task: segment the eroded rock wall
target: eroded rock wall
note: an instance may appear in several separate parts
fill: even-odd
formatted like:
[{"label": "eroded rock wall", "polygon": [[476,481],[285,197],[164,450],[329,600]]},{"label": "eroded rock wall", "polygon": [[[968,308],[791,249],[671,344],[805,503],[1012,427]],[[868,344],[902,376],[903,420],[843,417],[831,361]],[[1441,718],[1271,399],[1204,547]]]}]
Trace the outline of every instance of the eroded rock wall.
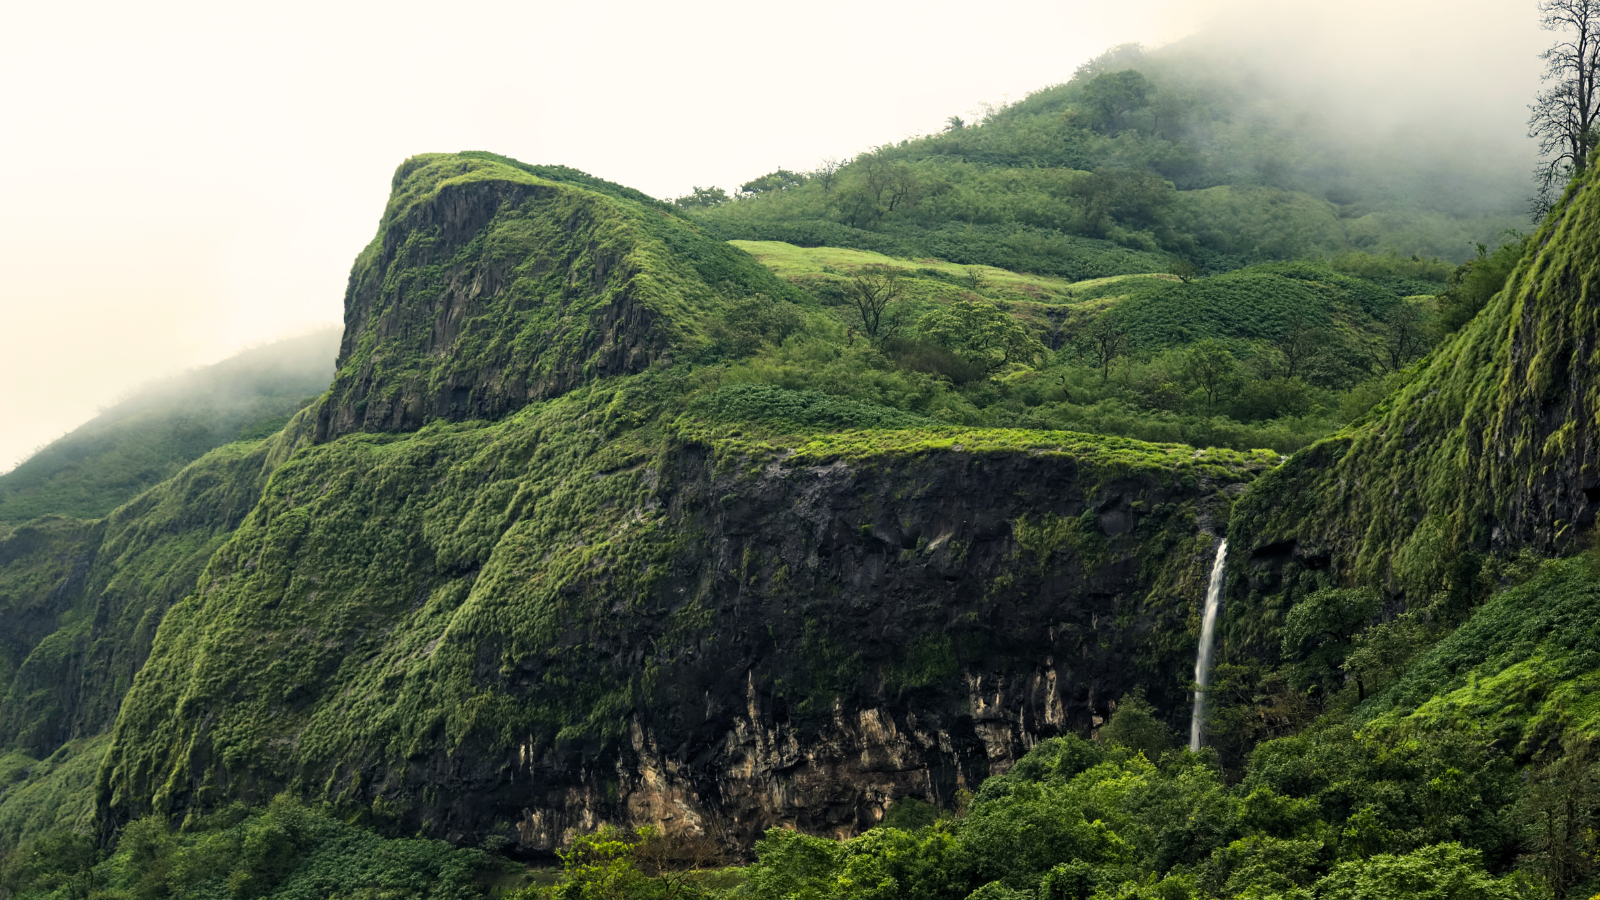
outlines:
[{"label": "eroded rock wall", "polygon": [[892,799],[911,795],[946,804],[1050,734],[1092,731],[1124,693],[1142,685],[1175,729],[1185,727],[1196,618],[1216,539],[1234,495],[1271,459],[1062,434],[877,432],[852,453],[699,439],[645,443],[585,426],[593,412],[618,405],[595,392],[495,425],[305,447],[276,473],[259,506],[213,559],[201,590],[172,611],[123,710],[101,782],[108,825],[156,810],[175,816],[239,799],[259,801],[286,787],[370,814],[379,825],[472,843],[498,833],[541,853],[604,821],[707,832],[739,848],[776,823],[842,836],[872,825]]},{"label": "eroded rock wall", "polygon": [[[1241,487],[1250,472],[1226,481],[1165,479],[1151,473],[1104,479],[1057,454],[970,455],[958,450],[815,465],[720,465],[715,455],[686,452],[680,459],[668,521],[697,536],[671,591],[703,584],[716,638],[705,654],[676,666],[667,682],[642,693],[617,758],[615,800],[593,785],[525,797],[517,836],[532,848],[550,849],[603,819],[711,831],[745,847],[764,829],[779,824],[846,837],[874,824],[892,800],[911,795],[947,805],[1051,734],[1092,732],[1124,693],[1144,685],[1175,726],[1186,726],[1184,685],[1194,652],[1190,623],[1215,544],[1196,522],[1225,520],[1228,488]],[[546,770],[536,752],[517,758],[530,780],[570,784],[577,772]],[[1058,528],[1056,544],[1035,541],[1050,524]]]}]

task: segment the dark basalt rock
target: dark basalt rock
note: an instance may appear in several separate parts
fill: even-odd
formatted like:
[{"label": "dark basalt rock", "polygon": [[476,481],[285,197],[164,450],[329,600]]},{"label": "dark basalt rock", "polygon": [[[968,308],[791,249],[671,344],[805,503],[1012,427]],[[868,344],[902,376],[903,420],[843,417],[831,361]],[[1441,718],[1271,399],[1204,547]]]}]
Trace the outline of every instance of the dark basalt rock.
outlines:
[{"label": "dark basalt rock", "polygon": [[[1066,732],[1091,734],[1126,691],[1143,684],[1175,728],[1185,727],[1194,640],[1190,627],[1211,561],[1214,538],[1194,530],[1197,514],[1223,521],[1229,503],[1222,492],[1250,479],[1250,470],[1222,482],[1177,483],[1155,471],[1101,480],[1060,454],[929,452],[901,458],[805,465],[720,458],[710,447],[690,445],[669,458],[670,469],[656,474],[659,527],[695,535],[643,614],[619,623],[572,621],[570,643],[587,648],[588,665],[624,678],[648,668],[612,742],[531,734],[504,753],[468,745],[410,760],[381,752],[343,761],[337,786],[360,785],[364,800],[436,798],[413,804],[398,826],[470,843],[505,827],[526,853],[548,852],[603,823],[654,824],[667,830],[710,834],[745,849],[767,828],[785,824],[812,833],[850,836],[876,823],[892,800],[911,795],[944,804],[1009,765],[1042,738]],[[1040,554],[1020,545],[1018,520],[1083,520],[1117,525]],[[548,658],[521,663],[509,677],[486,664],[481,677],[525,698],[551,678],[572,678],[571,664]],[[704,618],[698,637],[674,637],[673,620],[692,607]],[[303,783],[328,779],[327,770],[302,772]]]}]

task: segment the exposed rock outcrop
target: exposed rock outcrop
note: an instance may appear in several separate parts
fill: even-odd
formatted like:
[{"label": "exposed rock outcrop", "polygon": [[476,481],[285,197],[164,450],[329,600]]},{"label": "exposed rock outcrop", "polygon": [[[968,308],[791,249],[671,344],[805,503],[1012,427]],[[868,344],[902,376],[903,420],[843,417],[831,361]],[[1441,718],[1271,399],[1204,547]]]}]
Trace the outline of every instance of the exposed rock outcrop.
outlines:
[{"label": "exposed rock outcrop", "polygon": [[351,432],[411,431],[432,420],[498,419],[533,401],[562,395],[582,382],[671,364],[673,353],[694,346],[694,322],[723,282],[779,297],[789,289],[743,254],[700,236],[663,209],[532,174],[542,170],[485,154],[416,156],[400,167],[378,235],[355,261],[345,299],[345,329],[330,401],[321,408],[316,438],[323,442]]}]

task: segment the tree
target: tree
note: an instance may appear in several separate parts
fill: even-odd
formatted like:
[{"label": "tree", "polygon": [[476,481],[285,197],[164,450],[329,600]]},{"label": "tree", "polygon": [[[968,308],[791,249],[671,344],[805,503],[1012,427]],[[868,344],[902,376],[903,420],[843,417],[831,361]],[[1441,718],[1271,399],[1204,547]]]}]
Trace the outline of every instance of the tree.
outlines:
[{"label": "tree", "polygon": [[746,196],[772,191],[784,190],[791,187],[803,184],[806,179],[805,175],[784,169],[780,169],[744,184],[740,188],[740,194]]},{"label": "tree", "polygon": [[956,131],[964,129],[967,126],[965,122],[958,114],[947,117],[945,131]]},{"label": "tree", "polygon": [[1013,363],[1035,360],[1045,352],[1045,347],[1008,313],[989,302],[961,300],[926,314],[918,323],[918,330],[934,342],[972,363],[982,366],[986,374],[991,374]]},{"label": "tree", "polygon": [[1172,731],[1155,716],[1155,708],[1146,700],[1142,688],[1118,700],[1115,710],[1106,725],[1099,729],[1099,738],[1108,744],[1120,745],[1132,750],[1143,752],[1149,760],[1154,761],[1172,745]]},{"label": "tree", "polygon": [[1155,87],[1138,71],[1129,69],[1121,71],[1098,74],[1084,87],[1082,97],[1084,106],[1090,111],[1092,119],[1099,129],[1114,136],[1129,113],[1147,107]]},{"label": "tree", "polygon": [[634,851],[641,842],[639,834],[605,824],[594,833],[578,836],[566,851],[557,850],[563,871],[563,896],[593,900],[622,900],[642,893],[647,876],[635,866]]},{"label": "tree", "polygon": [[695,186],[691,195],[677,198],[673,200],[673,204],[681,208],[702,208],[720,205],[730,199],[726,192],[717,187],[704,188]]},{"label": "tree", "polygon": [[1168,273],[1174,275],[1184,284],[1189,284],[1202,275],[1201,270],[1194,263],[1180,257],[1174,257],[1168,267]]},{"label": "tree", "polygon": [[1206,395],[1208,405],[1214,406],[1221,391],[1234,380],[1237,372],[1237,364],[1233,355],[1214,339],[1204,339],[1188,351],[1185,359],[1184,372],[1186,380],[1200,388]]},{"label": "tree", "polygon": [[89,896],[93,887],[94,876],[92,869],[99,860],[98,849],[94,840],[86,836],[66,831],[52,831],[39,836],[0,856],[0,895],[9,897],[28,892],[38,892],[34,895],[77,899]]},{"label": "tree", "polygon": [[923,187],[922,182],[913,169],[907,166],[898,164],[891,167],[888,174],[886,191],[888,198],[887,210],[892,212],[899,208],[908,209],[915,206],[921,198]]},{"label": "tree", "polygon": [[833,196],[832,205],[837,210],[841,222],[856,228],[869,228],[881,218],[885,211],[874,199],[872,195],[860,185],[852,185],[839,191]]},{"label": "tree", "polygon": [[1127,339],[1126,329],[1111,316],[1102,315],[1087,331],[1087,338],[1091,352],[1102,374],[1102,383],[1108,382],[1110,372],[1116,361],[1124,355]]},{"label": "tree", "polygon": [[[1371,590],[1327,588],[1314,593],[1292,606],[1284,622],[1280,651],[1282,658],[1294,664],[1290,674],[1291,683],[1298,688],[1316,685],[1329,692],[1344,678],[1345,662],[1355,648],[1353,641],[1380,608],[1380,598]],[[1365,697],[1365,683],[1355,671],[1360,698]]]},{"label": "tree", "polygon": [[884,204],[884,193],[889,189],[893,175],[893,163],[879,153],[864,153],[858,157],[855,163],[855,170],[858,175],[860,189],[871,198],[874,204],[881,208]]},{"label": "tree", "polygon": [[877,151],[861,154],[850,167],[850,180],[833,203],[845,223],[857,228],[868,228],[889,213],[914,207],[924,194],[925,183],[910,166],[893,161]]},{"label": "tree", "polygon": [[1385,329],[1383,343],[1376,357],[1379,367],[1396,373],[1414,359],[1422,354],[1427,345],[1427,335],[1421,313],[1414,304],[1402,301],[1395,309]]},{"label": "tree", "polygon": [[719,355],[726,357],[737,357],[749,355],[765,344],[779,344],[802,326],[803,319],[793,304],[780,300],[773,300],[764,294],[759,293],[726,301],[724,314],[713,318],[706,329],[715,340]]},{"label": "tree", "polygon": [[706,835],[666,834],[654,826],[647,825],[638,829],[639,840],[632,848],[632,857],[638,869],[655,882],[649,896],[663,900],[704,896],[704,892],[694,880],[695,873],[727,865],[726,857],[717,841]]},{"label": "tree", "polygon": [[1541,870],[1550,889],[1559,897],[1594,872],[1600,855],[1600,765],[1596,765],[1596,748],[1593,742],[1577,734],[1566,738],[1561,757],[1536,774],[1516,811],[1516,818],[1524,828],[1529,859]]},{"label": "tree", "polygon": [[1540,188],[1536,211],[1542,214],[1549,207],[1550,199],[1567,179],[1582,174],[1599,137],[1596,128],[1600,113],[1600,0],[1541,0],[1539,22],[1542,29],[1561,33],[1561,39],[1539,57],[1546,63],[1542,79],[1546,85],[1530,106],[1529,135],[1537,140],[1540,153],[1547,158],[1536,173]]},{"label": "tree", "polygon": [[862,153],[847,170],[851,176],[834,201],[834,205],[845,223],[855,228],[870,228],[888,212],[883,196],[890,188],[893,173],[890,161],[876,153]]},{"label": "tree", "polygon": [[860,268],[853,273],[847,289],[847,296],[860,322],[861,330],[875,346],[880,346],[898,333],[902,325],[899,303],[903,293],[900,270],[888,266],[874,265]]},{"label": "tree", "polygon": [[822,160],[817,169],[811,173],[811,177],[821,185],[825,196],[830,193],[837,180],[838,173],[843,164],[837,158],[827,157]]},{"label": "tree", "polygon": [[1502,234],[1510,240],[1491,252],[1482,242],[1476,245],[1476,256],[1455,269],[1448,277],[1448,288],[1436,298],[1440,315],[1438,330],[1446,334],[1456,331],[1472,320],[1505,285],[1511,272],[1525,254],[1530,237],[1509,231]]},{"label": "tree", "polygon": [[1084,233],[1097,236],[1102,235],[1114,224],[1129,224],[1138,227],[1150,227],[1160,223],[1175,194],[1173,186],[1156,175],[1141,171],[1121,169],[1101,169],[1079,178],[1069,186],[1068,192],[1077,202],[1079,208],[1080,228]]},{"label": "tree", "polygon": [[1269,378],[1280,373],[1286,380],[1304,376],[1307,366],[1321,353],[1325,338],[1320,330],[1309,327],[1301,317],[1293,316],[1285,329],[1272,343],[1273,356],[1278,364],[1276,372],[1263,373]]}]

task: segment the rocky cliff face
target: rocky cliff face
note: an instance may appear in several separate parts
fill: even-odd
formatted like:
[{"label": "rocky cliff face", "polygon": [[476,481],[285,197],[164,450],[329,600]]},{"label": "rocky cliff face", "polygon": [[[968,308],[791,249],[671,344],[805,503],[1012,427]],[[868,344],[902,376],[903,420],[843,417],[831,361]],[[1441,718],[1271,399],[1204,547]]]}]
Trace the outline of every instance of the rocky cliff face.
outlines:
[{"label": "rocky cliff face", "polygon": [[712,308],[721,286],[782,297],[790,290],[741,253],[699,236],[673,215],[627,196],[636,192],[594,190],[595,178],[582,185],[553,180],[562,170],[526,166],[486,154],[435,155],[411,158],[395,173],[394,192],[375,239],[356,261],[347,290],[345,327],[331,401],[322,407],[316,438],[324,441],[352,432],[410,431],[432,420],[498,419],[532,401],[558,396],[589,380],[643,371],[695,349],[695,320]]},{"label": "rocky cliff face", "polygon": [[[493,803],[514,816],[519,841],[550,850],[603,820],[718,832],[743,847],[773,824],[847,837],[875,824],[891,801],[909,795],[945,804],[1011,763],[1043,736],[1092,730],[1134,685],[1155,685],[1156,700],[1169,709],[1181,708],[1193,649],[1190,622],[1214,545],[1194,517],[1220,524],[1229,503],[1222,490],[1241,488],[1252,472],[1248,464],[1184,482],[1147,471],[1101,479],[1081,459],[1047,449],[969,453],[954,441],[934,452],[852,459],[783,460],[723,467],[710,448],[688,448],[676,458],[674,493],[662,496],[668,524],[696,535],[696,550],[663,587],[669,596],[700,590],[715,639],[643,687],[615,750],[617,771],[588,777],[530,735],[501,784],[450,812],[455,816]],[[648,652],[643,634],[612,650],[617,666]]]},{"label": "rocky cliff face", "polygon": [[306,448],[279,470],[257,510],[213,560],[202,592],[175,607],[123,711],[101,780],[109,823],[153,809],[175,814],[289,787],[329,798],[400,828],[470,842],[498,832],[542,852],[601,822],[656,823],[744,843],[774,823],[848,835],[873,823],[891,799],[911,795],[946,802],[1051,733],[1091,730],[1128,688],[1144,683],[1180,725],[1198,599],[1229,498],[1273,459],[1056,434],[879,432],[790,446],[673,437],[672,431],[608,431],[605,412],[630,408],[628,387],[587,389],[495,424]]}]

